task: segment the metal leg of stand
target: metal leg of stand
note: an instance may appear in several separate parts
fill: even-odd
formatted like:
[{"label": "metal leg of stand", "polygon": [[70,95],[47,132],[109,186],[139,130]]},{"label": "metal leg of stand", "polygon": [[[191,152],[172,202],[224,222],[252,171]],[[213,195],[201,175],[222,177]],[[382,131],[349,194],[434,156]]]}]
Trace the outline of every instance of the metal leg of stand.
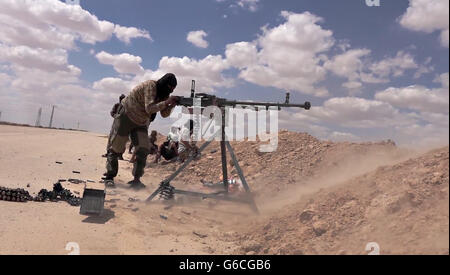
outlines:
[{"label": "metal leg of stand", "polygon": [[[171,181],[176,178],[176,176],[184,170],[190,163],[195,157],[196,156],[190,156],[180,168],[168,177],[168,178],[161,182],[162,186],[164,184],[170,184]],[[206,142],[199,148],[198,153],[201,153],[214,139],[219,133],[221,131],[217,131],[214,135],[210,137],[210,139]],[[146,200],[146,202],[148,202],[152,200],[162,189],[161,185],[157,190],[152,193]]]},{"label": "metal leg of stand", "polygon": [[234,153],[234,150],[228,140],[226,143],[226,145],[228,150],[235,166],[241,181],[244,187],[246,192],[250,192],[250,189],[243,174],[243,172]]},{"label": "metal leg of stand", "polygon": [[225,139],[226,141],[225,128],[225,111],[226,110],[222,109],[222,130],[221,128],[222,137],[220,145],[221,145],[221,152],[222,164],[223,182],[226,194],[227,192],[228,194],[228,180],[227,165],[226,150]]},{"label": "metal leg of stand", "polygon": [[214,120],[211,118],[207,126],[205,131],[203,132],[201,137],[203,138],[203,137],[206,133],[210,127],[211,125]]},{"label": "metal leg of stand", "polygon": [[259,211],[253,198],[249,187],[246,181],[245,177],[236,157],[234,153],[234,151],[229,141],[226,141],[226,145],[229,152],[233,161],[234,165],[235,166],[241,181],[247,194],[248,198],[248,202],[250,203],[251,207],[254,212],[259,213]]},{"label": "metal leg of stand", "polygon": [[224,192],[218,193],[209,194],[205,193],[197,192],[182,190],[175,189],[174,192],[176,194],[188,195],[190,196],[199,197],[204,199],[208,198],[220,200],[243,203],[247,204],[248,203],[247,199],[240,198],[236,198],[232,196],[227,195],[222,193]]},{"label": "metal leg of stand", "polygon": [[146,202],[148,202],[152,201],[154,197],[158,195],[162,190],[162,186],[159,186],[146,200]]}]

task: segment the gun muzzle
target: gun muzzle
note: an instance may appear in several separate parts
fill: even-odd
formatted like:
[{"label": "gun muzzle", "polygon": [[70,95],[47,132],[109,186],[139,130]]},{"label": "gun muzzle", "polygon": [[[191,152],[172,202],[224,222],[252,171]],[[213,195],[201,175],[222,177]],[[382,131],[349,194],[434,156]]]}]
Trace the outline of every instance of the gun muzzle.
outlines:
[{"label": "gun muzzle", "polygon": [[309,102],[305,102],[304,107],[306,110],[310,110],[311,107],[311,103]]}]

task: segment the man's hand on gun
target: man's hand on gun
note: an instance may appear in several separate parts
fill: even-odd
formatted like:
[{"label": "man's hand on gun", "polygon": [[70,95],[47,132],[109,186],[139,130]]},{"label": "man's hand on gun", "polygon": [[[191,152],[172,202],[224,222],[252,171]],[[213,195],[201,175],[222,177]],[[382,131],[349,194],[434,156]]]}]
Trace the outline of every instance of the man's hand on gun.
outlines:
[{"label": "man's hand on gun", "polygon": [[177,105],[180,99],[180,97],[176,96],[171,96],[166,100],[168,107],[172,107]]}]

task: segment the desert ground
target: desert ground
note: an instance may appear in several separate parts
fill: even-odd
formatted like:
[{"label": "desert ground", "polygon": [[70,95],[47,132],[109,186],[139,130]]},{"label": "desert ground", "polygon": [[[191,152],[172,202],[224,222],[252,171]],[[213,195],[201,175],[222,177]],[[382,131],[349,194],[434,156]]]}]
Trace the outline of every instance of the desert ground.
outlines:
[{"label": "desert ground", "polygon": [[[207,199],[194,199],[177,195],[173,202],[156,200],[150,203],[143,202],[158,186],[161,181],[177,169],[178,163],[151,164],[151,155],[143,181],[147,188],[137,191],[130,189],[126,183],[131,179],[132,164],[127,161],[119,161],[120,169],[116,182],[117,188],[107,190],[104,214],[98,218],[79,215],[79,209],[64,202],[12,202],[0,200],[0,254],[68,254],[67,243],[78,243],[80,254],[262,254],[370,254],[366,247],[368,243],[376,243],[379,254],[449,254],[449,146],[419,152],[398,147],[391,141],[359,143],[321,141],[307,134],[279,131],[279,149],[272,153],[260,153],[256,141],[232,142],[260,212],[257,216],[248,205]],[[54,183],[61,179],[100,180],[105,168],[104,154],[107,140],[104,135],[95,133],[0,125],[0,187],[23,188],[35,195],[43,188],[51,190]],[[208,192],[200,181],[220,181],[221,163],[218,143],[214,143],[203,152],[201,159],[194,162],[172,183],[178,188]],[[63,182],[64,187],[81,196],[85,185]],[[236,169],[229,165],[230,175],[236,178]],[[127,160],[131,157],[126,152],[123,157]],[[164,141],[161,135],[158,142]]]}]

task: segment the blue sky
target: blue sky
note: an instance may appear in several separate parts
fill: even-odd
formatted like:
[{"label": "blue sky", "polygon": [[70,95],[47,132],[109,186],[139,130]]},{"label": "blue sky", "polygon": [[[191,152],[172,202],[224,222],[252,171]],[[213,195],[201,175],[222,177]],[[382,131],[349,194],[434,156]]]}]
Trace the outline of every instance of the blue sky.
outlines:
[{"label": "blue sky", "polygon": [[[94,46],[81,44],[82,52],[70,54],[70,62],[76,65],[85,66],[82,77],[88,81],[94,81],[113,73],[113,68],[102,65],[88,55],[89,49],[93,48],[97,51],[103,50],[112,53],[130,52],[143,58],[142,66],[149,69],[157,69],[159,60],[164,56],[190,57],[201,59],[208,55],[224,54],[226,44],[242,41],[251,41],[261,33],[260,28],[266,25],[275,26],[282,23],[281,12],[285,10],[300,13],[308,11],[324,18],[323,27],[332,30],[336,40],[348,40],[353,47],[367,47],[373,50],[373,58],[380,59],[396,50],[405,49],[415,44],[418,48],[415,52],[419,58],[434,57],[435,68],[444,71],[448,70],[448,48],[441,47],[437,41],[437,33],[426,35],[406,30],[396,21],[404,13],[408,6],[408,1],[383,1],[381,7],[367,7],[364,0],[332,1],[328,0],[276,1],[261,1],[256,12],[236,7],[230,7],[232,1],[217,2],[213,0],[181,1],[177,0],[159,1],[151,1],[133,0],[124,2],[119,0],[81,0],[82,7],[102,19],[126,26],[133,26],[148,30],[154,41],[136,40],[129,46],[115,39]],[[198,48],[186,41],[186,34],[191,30],[204,29],[208,34],[209,47],[206,49]]]},{"label": "blue sky", "polygon": [[[305,131],[323,139],[358,141],[392,139],[404,146],[432,146],[446,144],[448,139],[448,0],[414,0],[382,1],[380,7],[368,7],[365,0],[332,1],[328,0],[204,0],[186,1],[172,0],[160,1],[80,0],[80,6],[75,8],[64,1],[0,0],[0,108],[3,120],[34,124],[39,107],[43,107],[44,115],[49,115],[51,105],[57,105],[56,126],[74,127],[79,120],[84,129],[106,133],[111,123],[109,108],[121,93],[126,93],[141,81],[157,77],[169,70],[177,74],[180,84],[175,93],[186,95],[192,78],[197,80],[199,90],[232,99],[247,99],[263,101],[281,101],[288,89],[293,102],[312,101],[312,111],[286,110],[280,113],[280,127],[296,131]],[[165,132],[173,120],[159,120],[152,126]]]}]

